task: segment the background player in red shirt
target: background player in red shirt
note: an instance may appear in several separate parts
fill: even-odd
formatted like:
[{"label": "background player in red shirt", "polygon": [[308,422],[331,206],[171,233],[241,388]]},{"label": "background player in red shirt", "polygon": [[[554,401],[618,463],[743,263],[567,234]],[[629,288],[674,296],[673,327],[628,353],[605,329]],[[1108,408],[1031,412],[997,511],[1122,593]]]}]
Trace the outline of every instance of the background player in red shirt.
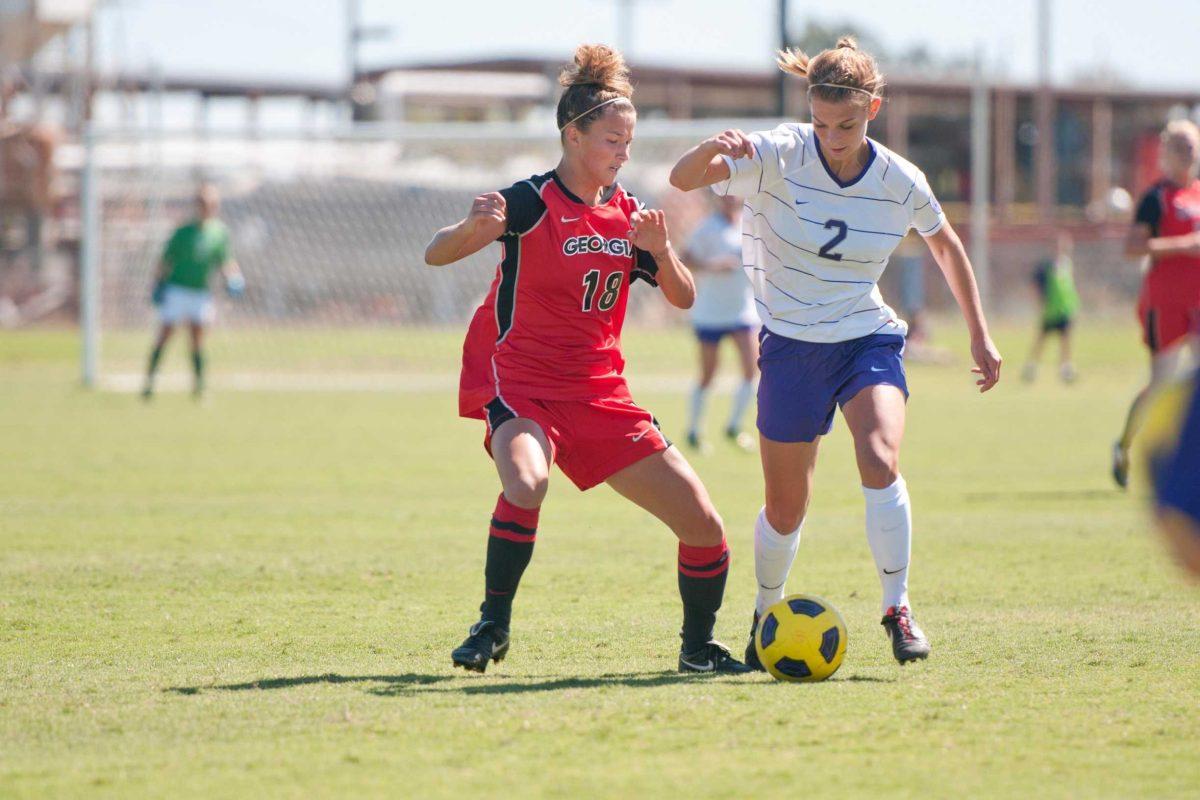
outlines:
[{"label": "background player in red shirt", "polygon": [[499,240],[504,253],[489,293],[471,322],[464,345],[459,401],[461,415],[486,420],[485,446],[493,458],[503,488],[491,519],[481,619],[452,656],[454,665],[481,672],[508,653],[512,599],[533,551],[539,510],[547,491],[550,465],[554,462],[582,490],[604,482],[667,524],[679,539],[678,570],[684,613],[679,669],[685,672],[747,672],[712,635],[716,613],[722,601],[729,560],[722,522],[697,474],[662,435],[652,414],[634,404],[622,374],[620,338],[630,282],[636,278],[658,286],[671,304],[685,309],[695,301],[694,281],[671,247],[663,211],[646,210],[615,181],[628,156],[636,121],[627,69],[620,54],[603,45],[583,45],[559,78],[565,89],[556,111],[564,155],[553,171],[476,198],[467,218],[438,232],[425,251],[427,264],[448,265]]},{"label": "background player in red shirt", "polygon": [[1150,266],[1145,275],[1138,305],[1144,340],[1151,353],[1151,380],[1133,401],[1120,437],[1114,446],[1112,472],[1115,481],[1123,488],[1127,485],[1130,443],[1141,423],[1141,409],[1154,390],[1181,372],[1190,349],[1195,357],[1197,337],[1200,333],[1200,181],[1196,178],[1200,163],[1200,129],[1190,120],[1176,120],[1168,124],[1162,134],[1161,165],[1164,177],[1147,192],[1140,202],[1126,245],[1126,253],[1132,257],[1149,257]]}]

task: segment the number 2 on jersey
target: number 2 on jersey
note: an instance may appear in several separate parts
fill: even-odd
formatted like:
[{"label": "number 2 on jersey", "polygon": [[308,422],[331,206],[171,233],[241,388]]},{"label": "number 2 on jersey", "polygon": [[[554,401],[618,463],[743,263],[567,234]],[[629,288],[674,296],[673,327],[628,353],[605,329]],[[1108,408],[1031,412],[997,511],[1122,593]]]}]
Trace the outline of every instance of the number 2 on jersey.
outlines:
[{"label": "number 2 on jersey", "polygon": [[817,254],[821,257],[836,261],[842,260],[842,254],[832,252],[832,249],[842,242],[846,238],[848,227],[847,223],[841,220],[833,219],[828,219],[824,226],[825,229],[837,229],[837,234],[821,248]]},{"label": "number 2 on jersey", "polygon": [[[611,272],[604,283],[604,290],[596,301],[596,308],[601,311],[608,311],[615,305],[623,277],[623,273],[619,271]],[[582,310],[589,313],[592,309],[593,300],[600,285],[600,271],[596,269],[591,269],[583,277],[584,293],[582,304]]]}]

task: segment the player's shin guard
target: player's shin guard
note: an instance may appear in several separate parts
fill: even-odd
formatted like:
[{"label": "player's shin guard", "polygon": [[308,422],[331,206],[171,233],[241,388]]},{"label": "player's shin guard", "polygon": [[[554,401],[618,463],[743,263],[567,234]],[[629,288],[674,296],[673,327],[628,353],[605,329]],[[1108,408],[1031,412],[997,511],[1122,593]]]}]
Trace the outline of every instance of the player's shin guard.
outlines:
[{"label": "player's shin guard", "polygon": [[696,547],[680,542],[678,550],[678,575],[679,587],[684,609],[684,618],[681,634],[684,652],[694,651],[711,641],[717,613],[721,606],[728,572],[730,553],[725,539],[718,545],[707,547]]},{"label": "player's shin guard", "polygon": [[883,591],[881,606],[885,613],[889,607],[905,607],[909,605],[907,590],[908,571],[911,552],[912,523],[909,497],[904,479],[898,476],[892,485],[882,489],[863,488],[866,505],[866,527],[868,540],[877,568]]},{"label": "player's shin guard", "polygon": [[490,524],[485,573],[485,598],[481,608],[482,619],[492,621],[507,630],[510,625],[512,602],[523,573],[531,558],[536,538],[536,529],[540,509],[524,509],[512,504],[501,494],[498,499]]},{"label": "player's shin guard", "polygon": [[798,550],[803,522],[793,531],[782,533],[775,530],[767,519],[764,507],[756,519],[754,533],[755,570],[758,589],[756,600],[756,612],[761,616],[767,608],[783,599],[785,590],[785,583]]}]

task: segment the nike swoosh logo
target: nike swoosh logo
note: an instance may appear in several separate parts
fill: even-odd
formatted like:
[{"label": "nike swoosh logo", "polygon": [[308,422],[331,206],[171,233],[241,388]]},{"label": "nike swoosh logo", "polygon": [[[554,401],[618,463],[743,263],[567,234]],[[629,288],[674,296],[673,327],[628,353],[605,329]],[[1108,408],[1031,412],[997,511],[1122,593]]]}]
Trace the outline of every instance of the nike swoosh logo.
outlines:
[{"label": "nike swoosh logo", "polygon": [[637,442],[641,440],[650,430],[644,430],[639,433],[633,436],[632,439],[633,442]]},{"label": "nike swoosh logo", "polygon": [[795,204],[797,205],[801,205],[808,204],[809,201],[795,200]]},{"label": "nike swoosh logo", "polygon": [[563,223],[567,223],[577,221],[582,218],[573,218],[561,217],[561,222]]},{"label": "nike swoosh logo", "polygon": [[759,584],[760,588],[771,591],[772,590],[776,590],[784,586],[786,579],[785,581],[775,586],[768,586]]},{"label": "nike swoosh logo", "polygon": [[680,660],[683,664],[692,669],[705,672],[715,670],[715,666],[714,661],[710,660],[702,664],[695,664],[682,658]]},{"label": "nike swoosh logo", "polygon": [[884,574],[891,575],[904,571],[908,567],[902,567],[902,568],[892,571],[885,569],[882,570]]}]

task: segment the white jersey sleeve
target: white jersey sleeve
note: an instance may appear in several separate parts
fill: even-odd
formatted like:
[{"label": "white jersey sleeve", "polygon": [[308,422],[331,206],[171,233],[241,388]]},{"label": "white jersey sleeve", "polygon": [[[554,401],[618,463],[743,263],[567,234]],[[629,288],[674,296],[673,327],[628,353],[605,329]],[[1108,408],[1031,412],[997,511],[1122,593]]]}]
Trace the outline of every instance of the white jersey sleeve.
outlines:
[{"label": "white jersey sleeve", "polygon": [[939,231],[946,224],[946,218],[923,172],[917,171],[916,178],[911,196],[909,199],[911,222],[909,226],[923,236],[928,237]]},{"label": "white jersey sleeve", "polygon": [[772,130],[755,132],[747,135],[754,147],[754,157],[734,160],[727,156],[721,156],[730,172],[730,178],[712,185],[714,193],[723,196],[730,195],[752,197],[779,185],[783,181],[793,162],[803,159],[805,135],[798,125],[784,124]]}]

